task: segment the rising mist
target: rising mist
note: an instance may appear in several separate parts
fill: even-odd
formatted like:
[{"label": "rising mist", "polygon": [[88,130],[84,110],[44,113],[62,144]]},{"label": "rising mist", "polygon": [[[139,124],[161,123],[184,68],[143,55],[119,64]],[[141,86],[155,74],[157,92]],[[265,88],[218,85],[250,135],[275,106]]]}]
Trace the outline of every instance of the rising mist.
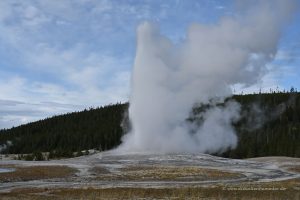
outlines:
[{"label": "rising mist", "polygon": [[[226,16],[222,18],[215,24],[191,24],[186,34],[186,38],[179,44],[175,44],[169,39],[161,34],[158,25],[150,22],[144,22],[137,28],[137,50],[132,75],[129,117],[132,124],[132,130],[123,138],[123,142],[119,149],[126,151],[137,151],[162,153],[179,152],[204,152],[209,153],[222,152],[229,148],[234,148],[237,144],[237,137],[231,124],[240,118],[240,105],[234,101],[224,102],[226,98],[232,95],[231,86],[235,84],[241,84],[245,86],[249,86],[258,82],[266,72],[266,65],[274,59],[282,31],[291,17],[295,7],[294,1],[286,0],[265,1],[236,1],[236,12],[230,17]],[[203,123],[197,125],[186,121],[194,105],[205,104],[211,105],[202,115]],[[224,106],[215,106],[222,103]]]}]

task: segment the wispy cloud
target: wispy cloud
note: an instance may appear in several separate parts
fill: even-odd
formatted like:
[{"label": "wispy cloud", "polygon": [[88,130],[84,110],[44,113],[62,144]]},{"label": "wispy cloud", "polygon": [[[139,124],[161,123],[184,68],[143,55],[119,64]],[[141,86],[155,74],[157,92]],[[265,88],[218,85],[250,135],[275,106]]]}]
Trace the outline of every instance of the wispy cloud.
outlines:
[{"label": "wispy cloud", "polygon": [[[206,23],[213,23],[221,16],[231,11],[231,5],[218,0],[187,1],[181,0],[136,1],[100,0],[44,0],[40,1],[30,0],[25,1],[16,0],[0,1],[0,127],[9,127],[55,114],[111,103],[128,100],[130,80],[130,73],[134,58],[135,50],[135,33],[137,25],[146,19],[161,24],[162,33],[175,41],[179,41],[185,39],[184,30],[191,22],[198,21]],[[289,55],[279,51],[278,60],[287,59]],[[226,9],[218,9],[222,7]]]}]

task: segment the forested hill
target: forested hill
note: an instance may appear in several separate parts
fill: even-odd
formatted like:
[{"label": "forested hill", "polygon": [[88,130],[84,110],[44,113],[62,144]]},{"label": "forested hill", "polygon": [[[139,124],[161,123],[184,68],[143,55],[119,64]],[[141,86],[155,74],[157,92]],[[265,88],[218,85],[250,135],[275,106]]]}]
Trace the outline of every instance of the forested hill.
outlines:
[{"label": "forested hill", "polygon": [[0,131],[0,145],[2,145],[2,153],[21,153],[46,152],[55,151],[60,152],[61,156],[70,156],[72,152],[95,148],[101,150],[107,150],[117,146],[120,144],[123,131],[120,125],[122,121],[124,112],[128,108],[128,104],[116,104],[97,108],[91,108],[87,110],[56,116],[10,129]]},{"label": "forested hill", "polygon": [[[56,155],[71,156],[73,152],[78,152],[85,149],[93,149],[106,150],[114,148],[120,144],[123,133],[121,124],[128,124],[128,121],[123,122],[124,116],[128,108],[128,104],[117,104],[61,115],[5,130],[0,130],[0,149],[2,149],[2,153],[21,153],[46,152],[60,152]],[[300,157],[300,93],[292,91],[288,93],[281,92],[265,94],[236,95],[232,97],[242,105],[241,117],[240,121],[234,124],[239,140],[237,148],[220,154],[225,157],[242,158],[261,156],[285,156]],[[194,109],[195,112],[202,112],[206,110],[200,107]]]}]

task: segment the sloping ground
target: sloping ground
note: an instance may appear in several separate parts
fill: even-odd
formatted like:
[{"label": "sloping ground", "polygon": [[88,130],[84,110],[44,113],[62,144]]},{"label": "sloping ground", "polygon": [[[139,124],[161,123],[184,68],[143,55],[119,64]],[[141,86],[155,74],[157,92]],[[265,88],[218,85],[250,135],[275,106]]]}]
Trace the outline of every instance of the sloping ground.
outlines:
[{"label": "sloping ground", "polygon": [[9,160],[0,162],[0,168],[12,168],[16,170],[0,174],[0,182],[0,199],[37,199],[41,198],[48,199],[100,199],[165,198],[169,197],[181,199],[188,198],[241,198],[245,199],[253,197],[257,199],[297,199],[300,195],[300,175],[299,171],[300,159],[286,158],[260,158],[249,160],[240,160],[228,159],[202,154],[174,154],[160,155],[131,153],[133,154],[120,154],[113,152],[107,152],[70,159],[34,162]]},{"label": "sloping ground", "polygon": [[[56,158],[64,158],[73,156],[73,152],[77,152],[88,149],[97,149],[101,151],[110,150],[118,146],[121,142],[121,137],[130,130],[131,125],[127,114],[129,103],[104,106],[104,107],[93,109],[61,115],[5,130],[0,130],[0,145],[1,153],[14,154],[27,154],[32,153],[38,155],[42,152],[50,152],[49,157]],[[239,121],[234,124],[238,138],[238,143],[236,149],[230,149],[218,156],[229,158],[235,158],[239,159],[266,156],[279,156],[300,157],[300,93],[292,90],[289,93],[283,92],[263,94],[234,95],[231,100],[234,100],[241,104],[241,117]],[[198,105],[191,110],[190,116],[186,116],[188,123],[202,124],[202,114],[211,106],[207,105]],[[224,106],[220,103],[219,107]],[[26,159],[34,159],[30,157]]]}]

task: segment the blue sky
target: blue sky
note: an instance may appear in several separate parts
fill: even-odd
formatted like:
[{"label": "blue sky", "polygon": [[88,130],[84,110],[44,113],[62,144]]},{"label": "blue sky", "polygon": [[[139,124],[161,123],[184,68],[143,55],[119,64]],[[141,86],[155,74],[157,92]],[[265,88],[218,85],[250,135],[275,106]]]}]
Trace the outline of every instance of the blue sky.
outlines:
[{"label": "blue sky", "polygon": [[[190,24],[195,22],[199,23],[212,24],[216,23],[221,16],[235,15],[233,1],[211,0],[146,0],[142,1],[134,0],[44,0],[0,0],[0,128],[7,128],[57,114],[79,110],[93,106],[99,106],[111,103],[128,101],[130,90],[130,74],[134,59],[136,42],[136,29],[139,24],[146,20],[158,23],[162,33],[170,38],[173,42],[178,43],[184,39],[186,30]],[[288,89],[292,86],[299,87],[300,63],[300,16],[299,11],[292,22],[283,33],[276,58],[269,66],[270,71],[261,82],[247,89],[235,89],[238,91],[258,91],[260,87],[266,90],[277,87]]]}]

